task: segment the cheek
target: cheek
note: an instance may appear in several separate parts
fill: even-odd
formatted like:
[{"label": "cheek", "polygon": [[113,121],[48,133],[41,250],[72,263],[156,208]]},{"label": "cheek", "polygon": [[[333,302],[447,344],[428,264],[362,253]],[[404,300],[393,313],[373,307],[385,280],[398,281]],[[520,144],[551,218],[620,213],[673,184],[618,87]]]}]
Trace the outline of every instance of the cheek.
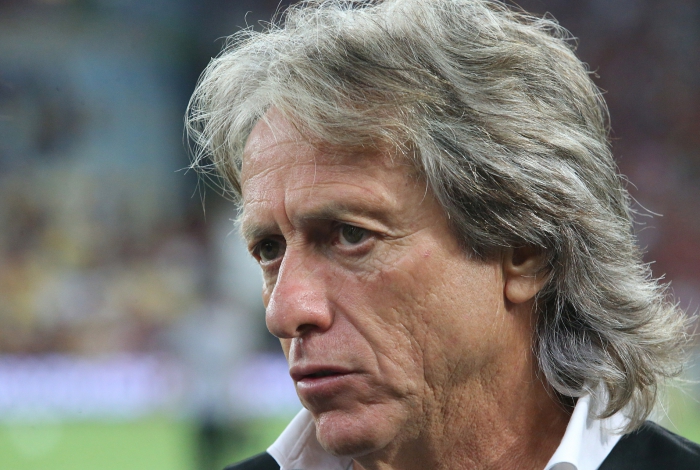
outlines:
[{"label": "cheek", "polygon": [[361,348],[370,350],[380,375],[396,388],[395,393],[402,395],[414,393],[417,388],[422,388],[423,380],[423,343],[425,335],[423,294],[410,275],[404,270],[384,264],[381,269],[375,269],[368,273],[337,276],[338,288],[334,303],[339,313],[351,323],[356,338],[347,340],[357,344],[357,349]]},{"label": "cheek", "polygon": [[396,346],[405,350],[404,359],[414,361],[413,366],[421,369],[422,377],[429,383],[438,383],[457,368],[476,369],[488,361],[489,352],[498,341],[494,334],[498,336],[501,308],[499,298],[499,272],[497,263],[483,263],[469,260],[461,253],[446,252],[438,247],[434,247],[430,250],[423,249],[407,255],[393,263],[393,267],[380,272],[377,284],[379,288],[378,302],[385,304],[385,321],[396,326],[403,335],[403,344]]}]

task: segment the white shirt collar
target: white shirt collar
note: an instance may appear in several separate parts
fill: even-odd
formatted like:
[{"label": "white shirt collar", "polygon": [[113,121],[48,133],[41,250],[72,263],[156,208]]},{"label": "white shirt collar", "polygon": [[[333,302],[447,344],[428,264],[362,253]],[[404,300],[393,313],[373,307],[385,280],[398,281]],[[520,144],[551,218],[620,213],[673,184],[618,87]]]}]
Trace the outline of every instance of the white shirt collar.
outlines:
[{"label": "white shirt collar", "polygon": [[602,463],[622,436],[621,431],[627,421],[623,414],[619,412],[609,418],[598,420],[592,418],[591,407],[591,395],[586,395],[578,399],[565,433],[559,446],[543,470],[596,470]]},{"label": "white shirt collar", "polygon": [[[590,396],[586,395],[578,400],[559,446],[543,470],[594,470],[598,468],[621,437],[620,430],[627,421],[620,412],[607,419],[597,420],[590,418]],[[336,457],[329,454],[323,449],[316,439],[314,422],[311,414],[307,409],[302,409],[267,451],[278,463],[282,470],[350,470],[352,466],[352,459],[348,457]]]},{"label": "white shirt collar", "polygon": [[281,470],[351,470],[353,460],[349,457],[336,457],[326,452],[316,439],[315,425],[311,414],[307,409],[302,409],[289,424],[279,437],[266,451],[280,464]]}]

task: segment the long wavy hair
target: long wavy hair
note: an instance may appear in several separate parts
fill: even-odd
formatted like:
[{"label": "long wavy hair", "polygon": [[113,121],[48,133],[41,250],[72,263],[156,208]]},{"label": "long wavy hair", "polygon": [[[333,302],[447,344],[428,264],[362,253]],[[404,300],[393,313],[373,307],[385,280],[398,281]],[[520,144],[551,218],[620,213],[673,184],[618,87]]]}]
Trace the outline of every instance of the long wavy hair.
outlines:
[{"label": "long wavy hair", "polygon": [[545,380],[563,399],[603,391],[596,414],[602,418],[623,410],[629,419],[626,432],[637,428],[652,410],[660,381],[679,372],[684,341],[684,317],[642,260],[633,232],[629,195],[616,168],[608,140],[608,108],[583,63],[575,57],[573,37],[551,18],[538,18],[491,0],[309,0],[293,6],[258,33],[249,28],[231,37],[223,53],[213,59],[201,77],[188,108],[186,126],[194,154],[193,168],[219,174],[235,198],[239,198],[242,151],[251,129],[274,106],[312,140],[342,151],[396,148],[413,163],[443,207],[457,237],[472,255],[487,258],[513,247],[530,246],[541,249],[549,277],[536,302],[539,314],[532,345]]}]

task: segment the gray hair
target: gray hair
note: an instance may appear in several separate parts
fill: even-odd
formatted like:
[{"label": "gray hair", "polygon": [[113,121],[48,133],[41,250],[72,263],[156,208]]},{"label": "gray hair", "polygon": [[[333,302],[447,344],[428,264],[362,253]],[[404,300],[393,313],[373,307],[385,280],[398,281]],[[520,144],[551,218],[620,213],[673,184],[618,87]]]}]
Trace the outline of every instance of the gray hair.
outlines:
[{"label": "gray hair", "polygon": [[617,172],[608,140],[607,107],[583,64],[575,56],[570,35],[551,18],[536,18],[492,0],[310,0],[289,8],[261,33],[248,29],[233,36],[226,49],[205,69],[188,108],[187,130],[194,147],[194,168],[222,174],[236,198],[240,198],[240,172],[243,147],[253,126],[273,106],[309,137],[337,149],[398,148],[412,160],[443,207],[460,241],[478,257],[491,257],[508,248],[531,246],[541,249],[550,278],[536,299],[539,313],[533,344],[545,380],[563,399],[593,393],[601,384],[606,397],[598,409],[600,418],[623,410],[630,420],[627,432],[639,426],[654,407],[659,382],[680,372],[685,315],[669,300],[666,288],[652,277],[635,242],[628,194]]}]

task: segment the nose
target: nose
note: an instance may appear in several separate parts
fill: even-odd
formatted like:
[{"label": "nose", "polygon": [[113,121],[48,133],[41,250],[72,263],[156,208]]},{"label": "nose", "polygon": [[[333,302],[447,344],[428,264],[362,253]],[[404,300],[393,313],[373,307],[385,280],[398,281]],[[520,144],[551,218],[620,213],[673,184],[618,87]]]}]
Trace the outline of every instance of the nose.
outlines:
[{"label": "nose", "polygon": [[312,254],[306,254],[294,251],[288,247],[278,273],[276,282],[269,299],[266,311],[266,323],[270,332],[279,338],[293,338],[302,336],[311,331],[325,331],[330,328],[333,322],[333,316],[328,295],[329,282],[328,271],[323,260]]}]

